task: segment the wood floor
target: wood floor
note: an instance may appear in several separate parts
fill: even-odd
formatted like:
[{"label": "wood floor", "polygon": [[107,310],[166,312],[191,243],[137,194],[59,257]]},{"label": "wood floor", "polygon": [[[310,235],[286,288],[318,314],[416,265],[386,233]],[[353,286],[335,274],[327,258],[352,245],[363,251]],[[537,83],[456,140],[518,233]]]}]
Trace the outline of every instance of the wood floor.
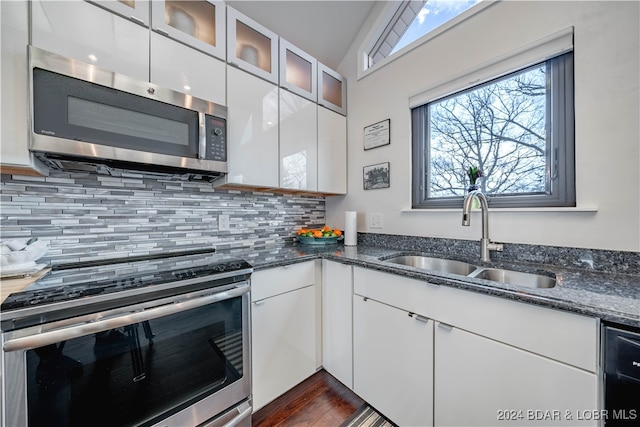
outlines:
[{"label": "wood floor", "polygon": [[321,370],[305,381],[253,414],[252,419],[252,427],[314,426],[321,427],[337,427],[352,416],[365,402],[324,370]]}]

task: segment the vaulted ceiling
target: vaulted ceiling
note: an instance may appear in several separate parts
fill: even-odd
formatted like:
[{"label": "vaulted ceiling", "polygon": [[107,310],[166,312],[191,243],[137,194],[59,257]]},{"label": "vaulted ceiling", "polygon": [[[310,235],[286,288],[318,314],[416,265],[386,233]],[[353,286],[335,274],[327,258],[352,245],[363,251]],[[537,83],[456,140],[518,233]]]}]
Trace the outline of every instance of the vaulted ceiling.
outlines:
[{"label": "vaulted ceiling", "polygon": [[344,1],[334,0],[321,1],[313,0],[274,1],[270,0],[227,0],[227,4],[279,35],[294,45],[315,57],[321,62],[331,68],[336,69],[342,60],[365,20],[376,2],[368,0],[348,0]]}]

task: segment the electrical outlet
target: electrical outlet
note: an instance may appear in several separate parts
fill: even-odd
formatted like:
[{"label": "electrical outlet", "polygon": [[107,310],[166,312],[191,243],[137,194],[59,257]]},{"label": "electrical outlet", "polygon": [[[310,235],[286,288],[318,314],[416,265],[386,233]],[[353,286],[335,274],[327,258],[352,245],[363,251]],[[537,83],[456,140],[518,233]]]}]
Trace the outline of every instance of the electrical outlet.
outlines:
[{"label": "electrical outlet", "polygon": [[230,227],[230,219],[229,215],[225,214],[222,214],[218,216],[218,230],[221,231],[229,231]]},{"label": "electrical outlet", "polygon": [[371,213],[369,216],[369,228],[372,229],[382,229],[383,227],[383,214],[379,213]]}]

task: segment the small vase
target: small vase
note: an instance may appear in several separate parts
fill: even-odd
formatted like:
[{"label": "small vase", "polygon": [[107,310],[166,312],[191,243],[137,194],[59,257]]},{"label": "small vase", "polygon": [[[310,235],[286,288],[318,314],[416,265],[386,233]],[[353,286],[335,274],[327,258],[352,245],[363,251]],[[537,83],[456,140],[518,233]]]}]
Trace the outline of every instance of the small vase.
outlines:
[{"label": "small vase", "polygon": [[[468,194],[473,191],[481,189],[479,188],[481,187],[477,184],[469,184],[466,188],[465,194]],[[474,197],[473,201],[472,202],[472,208],[475,209],[480,209],[481,205],[478,199]]]},{"label": "small vase", "polygon": [[477,184],[471,184],[467,186],[466,191],[468,193],[470,193],[472,191],[477,190],[481,187]]}]

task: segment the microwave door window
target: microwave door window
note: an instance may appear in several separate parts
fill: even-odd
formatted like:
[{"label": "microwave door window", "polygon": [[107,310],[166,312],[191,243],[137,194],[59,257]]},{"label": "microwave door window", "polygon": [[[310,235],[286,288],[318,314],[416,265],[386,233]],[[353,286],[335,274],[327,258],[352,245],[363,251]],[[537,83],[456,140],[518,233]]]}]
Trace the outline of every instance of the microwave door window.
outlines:
[{"label": "microwave door window", "polygon": [[95,426],[152,425],[237,381],[243,377],[243,358],[242,297],[238,297],[183,312],[26,351],[27,378],[28,426],[60,426]]},{"label": "microwave door window", "polygon": [[192,158],[197,158],[199,150],[198,135],[199,126],[198,113],[192,110],[110,88],[45,70],[33,68],[34,116],[34,133],[114,147]]},{"label": "microwave door window", "polygon": [[68,97],[68,120],[69,124],[139,139],[144,139],[189,147],[189,127],[186,123],[161,117],[153,116],[142,113],[74,97]]}]

